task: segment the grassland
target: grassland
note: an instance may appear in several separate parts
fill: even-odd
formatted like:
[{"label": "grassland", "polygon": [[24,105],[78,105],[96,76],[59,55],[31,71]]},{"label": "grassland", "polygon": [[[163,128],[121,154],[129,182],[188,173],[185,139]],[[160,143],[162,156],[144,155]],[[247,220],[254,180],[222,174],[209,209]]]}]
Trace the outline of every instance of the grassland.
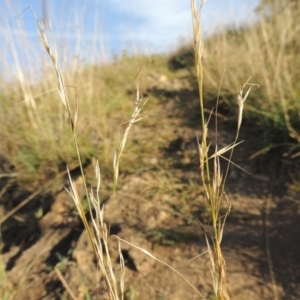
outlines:
[{"label": "grassland", "polygon": [[[5,201],[3,217],[15,206],[9,203],[8,185],[33,193],[42,187],[45,192],[57,192],[62,183],[66,184],[66,164],[71,171],[77,171],[81,164],[84,170],[90,170],[97,159],[101,166],[102,181],[105,190],[116,190],[116,166],[112,167],[113,154],[120,142],[133,110],[136,88],[134,82],[141,69],[139,90],[144,98],[150,98],[143,113],[142,128],[133,127],[128,139],[125,155],[121,162],[120,181],[135,174],[142,174],[146,170],[151,170],[155,176],[147,181],[146,197],[154,199],[171,192],[178,201],[172,204],[173,213],[178,217],[190,212],[196,203],[186,199],[199,198],[199,191],[209,194],[215,184],[205,186],[211,176],[202,175],[203,186],[199,189],[195,180],[190,180],[182,174],[190,174],[197,155],[192,151],[192,157],[185,157],[182,144],[191,142],[174,138],[175,133],[185,135],[178,127],[193,123],[195,129],[205,131],[205,123],[218,98],[219,103],[217,115],[222,125],[232,132],[236,132],[236,124],[241,112],[238,105],[239,87],[246,82],[253,84],[255,90],[248,98],[244,105],[243,116],[244,129],[241,129],[241,135],[248,139],[245,158],[246,164],[251,164],[247,159],[255,162],[257,168],[264,169],[271,160],[279,162],[276,167],[291,171],[294,187],[299,184],[295,168],[298,164],[300,135],[299,122],[300,111],[299,54],[300,43],[297,37],[300,29],[297,17],[300,12],[297,3],[291,3],[269,17],[262,14],[256,24],[235,28],[225,28],[204,40],[203,65],[203,78],[195,66],[200,64],[201,57],[194,54],[201,46],[195,49],[188,44],[170,54],[149,56],[132,56],[125,54],[108,63],[99,65],[84,65],[77,69],[63,70],[65,87],[69,95],[69,105],[72,115],[78,110],[78,119],[75,133],[70,125],[70,117],[57,92],[57,75],[54,70],[47,69],[41,82],[30,84],[21,79],[4,84],[1,88],[0,136],[1,174],[1,196]],[[154,228],[146,234],[151,240],[166,240],[173,245],[182,235],[177,231]],[[183,98],[188,95],[193,101],[197,96],[197,86],[203,86],[204,93],[199,95],[206,105],[199,110],[198,103],[176,103],[176,94]],[[216,211],[215,219],[220,220],[219,213],[224,214],[224,206],[213,207],[209,198],[204,207],[209,213]],[[214,245],[218,244],[223,228],[218,232],[218,223],[214,222]],[[201,175],[208,171],[205,165],[208,157],[200,157]],[[73,133],[76,137],[81,160],[78,164],[78,154],[71,138]],[[45,211],[36,210],[34,214],[38,222],[43,218]],[[203,139],[200,147],[208,156],[208,143]],[[86,181],[93,185],[93,175],[87,171]],[[177,154],[166,156],[161,153],[174,150]],[[217,292],[219,299],[227,299],[225,291],[223,296]],[[219,270],[223,274],[225,267],[220,263]],[[191,221],[188,216],[184,219],[187,225]],[[223,260],[221,253],[215,264]],[[214,168],[219,175],[219,165]],[[21,219],[26,215],[26,206]],[[271,275],[273,264],[269,264]],[[227,282],[216,282],[221,286]],[[178,168],[180,175],[176,177]],[[166,141],[169,146],[166,151]],[[222,248],[217,248],[218,254]],[[166,108],[167,113],[161,109]]]},{"label": "grassland", "polygon": [[[236,28],[223,29],[205,40],[203,69],[205,74],[204,87],[206,99],[214,101],[220,86],[220,104],[226,113],[226,118],[235,121],[237,114],[236,95],[238,87],[251,76],[251,81],[260,86],[245,104],[244,119],[256,131],[253,143],[258,154],[263,154],[273,149],[281,148],[287,156],[297,155],[299,138],[299,74],[300,64],[298,55],[299,43],[298,35],[299,29],[296,16],[298,11],[290,6],[271,18],[261,17],[257,24]],[[119,136],[116,128],[129,116],[132,103],[130,99],[134,89],[134,78],[138,71],[142,68],[142,93],[147,90],[148,81],[153,73],[165,74],[172,79],[180,74],[170,70],[185,68],[191,72],[191,82],[196,82],[192,46],[187,45],[174,52],[170,58],[166,55],[157,55],[150,57],[132,57],[125,55],[106,65],[81,67],[73,72],[66,72],[65,77],[70,98],[79,97],[80,122],[77,126],[83,160],[88,161],[94,156],[100,157],[102,169],[110,170],[111,150]],[[1,152],[11,163],[19,174],[20,180],[30,184],[42,182],[55,176],[65,169],[66,164],[76,168],[76,156],[68,138],[68,124],[55,90],[55,79],[53,70],[49,69],[44,77],[49,79],[34,85],[19,80],[2,86],[1,91]]]}]

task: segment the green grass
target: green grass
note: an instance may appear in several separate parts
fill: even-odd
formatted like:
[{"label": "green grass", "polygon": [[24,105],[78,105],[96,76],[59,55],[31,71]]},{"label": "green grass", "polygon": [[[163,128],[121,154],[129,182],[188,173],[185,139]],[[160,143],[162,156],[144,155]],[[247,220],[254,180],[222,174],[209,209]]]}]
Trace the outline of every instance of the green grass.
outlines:
[{"label": "green grass", "polygon": [[[66,88],[71,100],[71,109],[75,108],[75,99],[79,96],[79,117],[77,127],[77,136],[80,147],[81,156],[84,164],[89,163],[94,157],[100,161],[103,174],[111,175],[111,168],[112,154],[111,149],[115,148],[120,138],[120,133],[125,126],[132,109],[132,97],[135,92],[134,79],[139,69],[143,69],[143,78],[147,78],[152,71],[169,73],[166,62],[167,58],[162,55],[150,57],[124,57],[116,58],[114,62],[101,66],[86,66],[71,74],[67,73],[65,81],[69,83]],[[27,97],[22,92],[23,88],[16,82],[6,88],[0,100],[2,109],[0,113],[1,122],[0,126],[1,152],[11,163],[15,167],[15,171],[19,174],[18,181],[23,186],[35,188],[53,178],[65,170],[67,164],[72,169],[78,166],[76,152],[69,138],[70,132],[68,118],[63,109],[63,104],[59,101],[56,89],[32,100],[32,104],[22,101]],[[135,170],[140,167],[136,162],[143,162],[140,158],[143,153],[143,143],[137,138],[132,141],[130,146],[132,157],[122,163]],[[55,87],[55,80],[26,87],[32,97],[36,96],[51,90]],[[147,87],[140,87],[145,91]]]}]

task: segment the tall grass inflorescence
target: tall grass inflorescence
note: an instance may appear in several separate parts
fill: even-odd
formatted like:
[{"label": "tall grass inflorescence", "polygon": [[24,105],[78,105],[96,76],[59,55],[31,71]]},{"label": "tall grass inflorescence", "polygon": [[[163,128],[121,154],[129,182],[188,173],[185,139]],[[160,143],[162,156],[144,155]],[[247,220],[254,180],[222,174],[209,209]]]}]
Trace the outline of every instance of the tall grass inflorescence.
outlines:
[{"label": "tall grass inflorescence", "polygon": [[[96,194],[92,189],[89,193],[81,159],[77,137],[76,126],[78,118],[78,104],[77,100],[74,113],[72,113],[63,77],[59,63],[58,56],[56,49],[51,49],[44,29],[44,25],[37,20],[38,24],[40,37],[44,46],[50,57],[56,73],[58,84],[58,93],[67,113],[69,119],[73,140],[77,155],[82,177],[90,215],[92,218],[92,228],[89,224],[84,209],[83,200],[80,196],[68,170],[70,185],[70,189],[66,190],[72,198],[75,204],[87,232],[90,241],[93,247],[99,268],[104,278],[109,299],[114,300],[123,299],[124,291],[124,282],[125,266],[119,242],[118,247],[120,260],[121,272],[119,283],[116,277],[108,246],[110,237],[109,227],[104,221],[104,205],[101,205],[100,194],[101,177],[99,163],[96,164],[96,173],[97,183]],[[136,81],[137,93],[134,105],[134,110],[129,121],[114,158],[114,169],[113,196],[115,193],[118,179],[120,158],[123,152],[130,129],[133,124],[142,118],[138,118],[139,114],[146,101],[142,101],[142,98],[139,93],[138,75]],[[51,24],[49,23],[50,29]]]},{"label": "tall grass inflorescence", "polygon": [[[198,7],[196,0],[191,0],[194,42],[193,42],[195,58],[196,72],[199,92],[200,108],[202,127],[202,140],[198,140],[200,167],[200,175],[204,187],[206,199],[210,209],[210,213],[212,229],[212,239],[213,247],[206,236],[208,252],[211,264],[211,270],[215,295],[218,300],[228,300],[229,296],[227,291],[226,278],[226,264],[222,252],[221,244],[222,240],[225,222],[230,210],[231,205],[225,191],[225,183],[228,173],[234,147],[240,144],[237,142],[242,120],[244,103],[251,90],[253,85],[247,82],[240,88],[238,96],[238,104],[239,110],[236,136],[233,143],[219,150],[217,147],[217,137],[216,140],[216,146],[214,154],[209,155],[208,131],[209,117],[207,120],[204,112],[205,110],[203,95],[203,66],[202,62],[203,46],[203,42],[201,30],[201,23],[200,16],[201,10],[206,1],[202,0],[200,7]],[[227,151],[230,151],[227,168],[223,176],[220,166],[220,160]],[[223,201],[225,201],[227,208],[225,215],[221,216],[220,211]],[[244,88],[248,85],[248,90],[243,94]],[[213,159],[212,167],[208,162]],[[217,129],[217,120],[215,128]]]}]

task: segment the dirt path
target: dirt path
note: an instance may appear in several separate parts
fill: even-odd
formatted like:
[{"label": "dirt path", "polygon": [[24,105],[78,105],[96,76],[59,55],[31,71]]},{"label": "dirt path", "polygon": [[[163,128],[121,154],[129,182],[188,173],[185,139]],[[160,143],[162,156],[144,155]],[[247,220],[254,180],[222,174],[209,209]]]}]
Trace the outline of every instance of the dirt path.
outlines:
[{"label": "dirt path", "polygon": [[[160,81],[157,77],[147,94],[163,95],[155,101],[149,113],[149,120],[133,129],[132,136],[140,136],[141,142],[152,140],[145,160],[149,165],[148,169],[124,176],[120,185],[112,217],[112,232],[132,243],[144,248],[163,261],[171,265],[183,275],[208,299],[213,299],[213,290],[208,255],[196,256],[206,252],[205,232],[199,221],[204,224],[209,224],[207,208],[202,194],[198,171],[198,156],[195,133],[200,127],[195,93],[186,81]],[[223,249],[227,267],[229,291],[232,299],[249,300],[277,299],[300,300],[300,231],[299,220],[300,204],[295,195],[288,194],[278,173],[276,164],[259,168],[248,162],[249,146],[246,141],[236,151],[234,161],[252,174],[251,176],[236,167],[229,174],[227,192],[232,204],[232,212],[228,219],[223,240]],[[14,295],[13,299],[71,299],[54,269],[55,265],[78,299],[95,299],[108,299],[103,288],[103,280],[97,272],[92,250],[70,198],[64,190],[52,198],[35,200],[3,227],[3,238],[2,259],[6,267],[9,288]],[[126,262],[126,299],[158,299],[178,300],[185,299],[201,299],[199,295],[181,278],[170,269],[125,244],[121,246]],[[38,219],[32,230],[25,230],[28,226],[28,211],[35,208],[41,200],[48,202],[42,218]],[[221,120],[219,127],[219,142],[222,146],[234,140],[234,129]],[[118,255],[112,242],[111,248],[117,263]],[[247,130],[241,133],[247,138]],[[108,199],[107,210],[111,204]]]}]

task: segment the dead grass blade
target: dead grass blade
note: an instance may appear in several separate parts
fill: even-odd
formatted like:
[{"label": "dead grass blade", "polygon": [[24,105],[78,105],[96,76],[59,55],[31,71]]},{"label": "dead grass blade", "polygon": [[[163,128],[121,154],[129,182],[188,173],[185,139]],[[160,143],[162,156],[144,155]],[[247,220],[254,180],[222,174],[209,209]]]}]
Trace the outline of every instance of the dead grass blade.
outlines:
[{"label": "dead grass blade", "polygon": [[182,278],[202,299],[206,299],[205,298],[191,282],[178,271],[172,267],[172,266],[161,260],[156,257],[148,251],[145,249],[135,245],[117,236],[113,235],[112,237],[114,237],[119,241],[121,241],[140,251],[146,255],[150,257],[156,261],[168,267],[169,268]]},{"label": "dead grass blade", "polygon": [[76,297],[68,284],[60,271],[56,266],[54,269],[61,282],[67,291],[70,296],[73,300],[78,300],[78,298]]}]

